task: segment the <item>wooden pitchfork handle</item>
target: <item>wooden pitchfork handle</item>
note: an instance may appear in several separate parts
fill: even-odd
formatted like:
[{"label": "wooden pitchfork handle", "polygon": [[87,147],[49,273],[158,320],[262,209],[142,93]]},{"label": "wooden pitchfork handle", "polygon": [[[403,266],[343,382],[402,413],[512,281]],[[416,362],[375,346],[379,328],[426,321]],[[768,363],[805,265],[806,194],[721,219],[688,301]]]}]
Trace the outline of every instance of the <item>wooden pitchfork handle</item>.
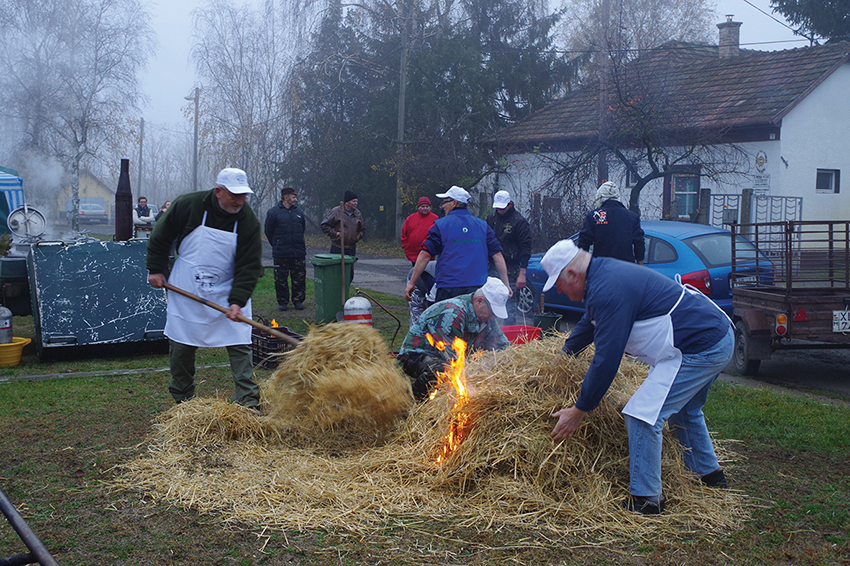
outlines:
[{"label": "wooden pitchfork handle", "polygon": [[[238,320],[281,339],[291,345],[296,346],[301,343],[297,339],[251,319],[242,315],[237,315]],[[166,282],[163,286],[167,289],[175,292],[205,305],[226,314],[230,312],[230,310],[177,287]]]}]

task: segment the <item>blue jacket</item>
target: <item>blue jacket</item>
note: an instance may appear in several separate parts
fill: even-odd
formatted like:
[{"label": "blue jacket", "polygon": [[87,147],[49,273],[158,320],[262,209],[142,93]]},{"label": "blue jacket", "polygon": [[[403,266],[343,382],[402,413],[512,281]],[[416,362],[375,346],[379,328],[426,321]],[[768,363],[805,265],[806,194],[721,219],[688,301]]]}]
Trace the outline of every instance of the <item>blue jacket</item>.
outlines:
[{"label": "blue jacket", "polygon": [[577,246],[585,250],[589,250],[593,244],[593,257],[611,257],[625,261],[632,262],[644,260],[645,250],[644,233],[640,225],[640,217],[628,209],[616,199],[609,199],[598,208],[590,212],[585,218],[583,227],[579,233]]},{"label": "blue jacket", "polygon": [[[588,269],[584,298],[587,310],[564,344],[563,350],[571,355],[595,343],[595,355],[586,374],[575,406],[584,411],[590,411],[598,405],[616,375],[634,322],[661,316],[669,312],[679,298],[683,288],[673,280],[645,267],[609,258],[593,258]],[[674,346],[684,354],[698,353],[714,346],[724,337],[729,327],[729,320],[707,296],[686,294],[671,315],[674,332]]]},{"label": "blue jacket", "polygon": [[305,220],[303,211],[295,205],[288,209],[280,202],[268,211],[265,222],[264,231],[267,238],[272,247],[272,254],[274,258],[304,258],[306,254],[306,246],[304,237],[305,227]]},{"label": "blue jacket", "polygon": [[437,288],[445,288],[483,286],[487,279],[489,258],[503,250],[494,233],[485,221],[473,216],[464,208],[456,208],[446,216],[435,221],[421,247],[432,256],[437,256],[436,273]]}]

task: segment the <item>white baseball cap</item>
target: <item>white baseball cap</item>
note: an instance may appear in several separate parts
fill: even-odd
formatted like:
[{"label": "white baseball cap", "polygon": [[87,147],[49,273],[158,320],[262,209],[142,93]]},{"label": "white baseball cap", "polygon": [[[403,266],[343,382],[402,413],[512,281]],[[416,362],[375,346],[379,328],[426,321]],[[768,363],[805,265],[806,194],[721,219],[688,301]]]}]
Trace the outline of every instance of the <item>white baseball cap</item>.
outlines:
[{"label": "white baseball cap", "polygon": [[225,168],[218,173],[216,181],[217,185],[225,187],[231,194],[253,194],[254,191],[249,187],[246,173],[243,170],[235,168]]},{"label": "white baseball cap", "polygon": [[572,240],[561,240],[552,246],[544,255],[541,261],[541,265],[549,276],[542,290],[546,292],[554,286],[562,270],[575,258],[578,253],[579,249]]},{"label": "white baseball cap", "polygon": [[481,289],[485,297],[488,301],[495,316],[503,319],[507,318],[508,314],[506,308],[506,304],[510,294],[509,289],[505,286],[501,280],[493,277],[488,277],[487,281]]},{"label": "white baseball cap", "polygon": [[494,196],[493,204],[493,208],[498,209],[503,209],[507,207],[511,202],[511,198],[508,192],[504,190],[499,190]]},{"label": "white baseball cap", "polygon": [[449,198],[457,201],[464,204],[468,203],[471,197],[471,195],[464,189],[460,187],[456,186],[452,186],[446,193],[436,194],[437,197],[442,199],[445,198]]}]

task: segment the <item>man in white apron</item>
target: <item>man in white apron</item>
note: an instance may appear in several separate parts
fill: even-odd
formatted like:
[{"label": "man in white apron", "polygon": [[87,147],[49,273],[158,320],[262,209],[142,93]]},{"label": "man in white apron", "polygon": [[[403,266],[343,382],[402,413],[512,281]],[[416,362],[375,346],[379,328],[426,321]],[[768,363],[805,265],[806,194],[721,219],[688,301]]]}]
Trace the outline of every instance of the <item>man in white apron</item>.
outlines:
[{"label": "man in white apron", "polygon": [[170,284],[219,305],[228,305],[229,312],[225,314],[177,293],[168,293],[167,319],[165,333],[170,340],[170,361],[172,380],[169,390],[177,404],[194,396],[195,353],[198,347],[227,347],[235,387],[234,401],[242,405],[258,410],[259,392],[253,377],[250,325],[238,321],[238,316],[252,317],[250,299],[262,270],[261,223],[246,202],[247,195],[253,193],[243,170],[227,168],[219,172],[214,190],[184,194],[174,200],[168,212],[155,226],[148,243],[146,265],[149,272],[148,281],[153,287],[162,288],[166,281],[172,247],[176,245],[177,256],[167,280]]},{"label": "man in white apron", "polygon": [[648,376],[623,409],[629,439],[630,473],[630,497],[623,502],[624,509],[644,514],[657,514],[664,510],[661,476],[662,427],[668,421],[684,449],[684,463],[701,482],[712,487],[726,487],[725,475],[717,460],[702,412],[710,386],[730,360],[733,352],[734,337],[729,318],[703,294],[689,291],[675,281],[636,264],[605,257],[592,258],[588,252],[579,249],[568,239],[554,245],[544,256],[542,264],[549,277],[543,291],[554,287],[574,301],[585,300],[586,312],[565,343],[563,351],[572,356],[594,342],[595,353],[575,405],[552,413],[558,420],[551,434],[556,442],[566,440],[577,430],[586,414],[597,406],[614,379],[624,352],[637,357],[651,366]]}]

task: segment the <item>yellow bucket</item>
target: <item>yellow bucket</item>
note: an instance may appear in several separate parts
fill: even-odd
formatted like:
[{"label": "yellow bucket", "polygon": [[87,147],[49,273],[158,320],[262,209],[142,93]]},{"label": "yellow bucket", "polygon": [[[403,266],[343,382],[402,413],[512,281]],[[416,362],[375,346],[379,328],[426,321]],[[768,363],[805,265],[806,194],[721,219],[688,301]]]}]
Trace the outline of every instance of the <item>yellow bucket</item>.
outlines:
[{"label": "yellow bucket", "polygon": [[19,364],[21,359],[23,347],[31,342],[30,338],[13,337],[11,343],[4,344],[0,344],[0,367],[15,366]]}]

